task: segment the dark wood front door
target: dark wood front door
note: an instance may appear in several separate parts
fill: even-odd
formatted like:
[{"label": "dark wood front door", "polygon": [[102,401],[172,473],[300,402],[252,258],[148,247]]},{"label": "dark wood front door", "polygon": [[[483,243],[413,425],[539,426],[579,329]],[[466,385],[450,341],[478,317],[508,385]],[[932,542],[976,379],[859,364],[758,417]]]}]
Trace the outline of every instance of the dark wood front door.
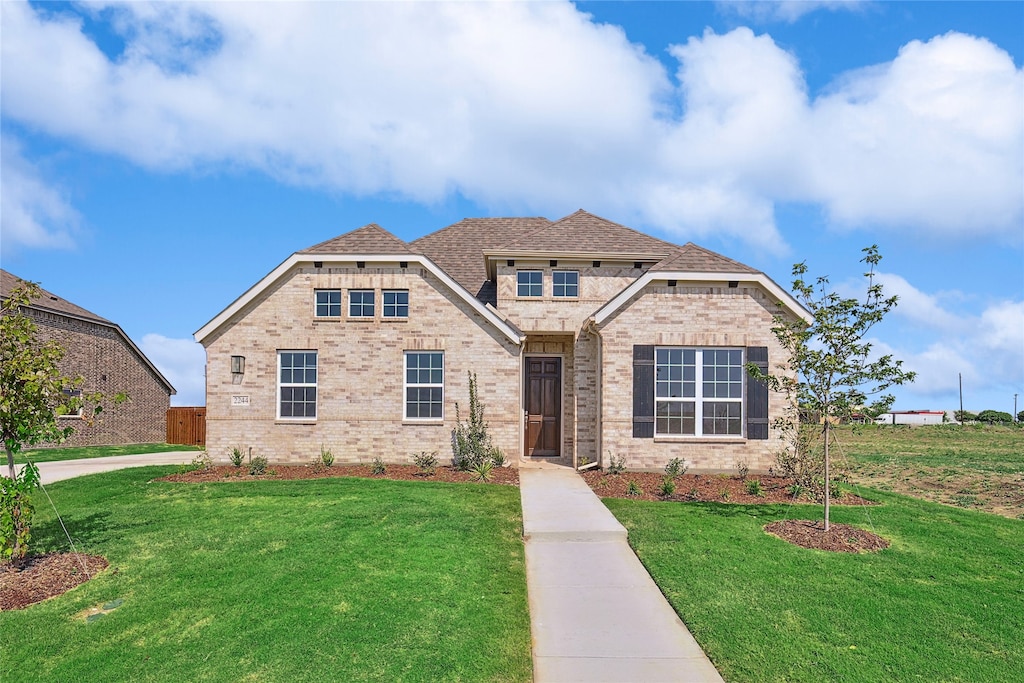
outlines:
[{"label": "dark wood front door", "polygon": [[526,456],[556,457],[560,455],[561,419],[561,358],[528,357],[526,361],[525,394],[526,411],[525,432]]}]

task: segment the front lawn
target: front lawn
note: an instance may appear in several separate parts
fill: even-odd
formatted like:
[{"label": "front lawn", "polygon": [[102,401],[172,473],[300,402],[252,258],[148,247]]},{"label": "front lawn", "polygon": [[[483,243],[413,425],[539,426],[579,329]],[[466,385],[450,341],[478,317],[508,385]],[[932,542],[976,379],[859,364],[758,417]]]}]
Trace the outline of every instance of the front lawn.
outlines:
[{"label": "front lawn", "polygon": [[15,463],[25,463],[27,459],[35,463],[95,458],[113,456],[183,451],[202,451],[203,447],[177,444],[132,444],[124,445],[73,447],[62,447],[27,450],[15,456]]},{"label": "front lawn", "polygon": [[762,526],[777,519],[819,519],[821,506],[657,503],[610,498],[604,501],[628,530],[630,543],[679,614],[728,682],[909,681],[1024,681],[1024,523],[995,516],[943,506],[899,495],[864,492],[884,505],[867,508],[833,508],[832,520],[872,530],[893,542],[890,548],[874,554],[831,553],[802,549],[762,532]]},{"label": "front lawn", "polygon": [[[0,680],[9,681],[271,681],[378,680],[528,681],[531,677],[530,638],[518,489],[513,487],[355,479],[189,484],[150,482],[174,467],[127,469],[58,483],[48,487],[80,551],[107,556],[111,565],[101,576],[62,596],[18,611],[0,613]],[[38,501],[37,550],[65,550],[67,545],[51,512]],[[124,602],[91,623],[83,618],[91,607],[114,604]]]}]

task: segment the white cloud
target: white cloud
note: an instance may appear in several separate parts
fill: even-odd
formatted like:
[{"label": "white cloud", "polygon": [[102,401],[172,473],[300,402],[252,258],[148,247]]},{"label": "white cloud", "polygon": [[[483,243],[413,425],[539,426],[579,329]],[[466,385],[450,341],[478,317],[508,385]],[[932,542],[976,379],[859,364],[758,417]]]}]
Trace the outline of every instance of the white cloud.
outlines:
[{"label": "white cloud", "polygon": [[363,195],[385,193],[428,203],[442,201],[454,191],[495,211],[561,215],[581,206],[630,222],[661,227],[685,238],[722,233],[782,252],[774,215],[778,202],[818,203],[842,227],[895,226],[935,237],[985,233],[1017,239],[1024,211],[1024,76],[1005,52],[981,38],[952,34],[909,44],[889,63],[845,75],[826,96],[810,99],[798,60],[766,36],[741,28],[721,36],[709,32],[670,48],[680,67],[673,76],[615,26],[601,25],[566,3],[296,3],[112,4],[101,12],[125,38],[125,53],[110,61],[83,32],[79,20],[17,2],[0,4],[5,26],[0,86],[4,116],[160,171],[200,167],[255,168],[282,181]]},{"label": "white cloud", "polygon": [[81,221],[78,212],[65,200],[60,191],[45,181],[40,170],[22,156],[20,144],[15,138],[5,135],[0,138],[0,232],[5,250],[21,248],[69,248],[74,246],[73,234]]},{"label": "white cloud", "polygon": [[177,392],[171,399],[172,405],[181,406],[205,406],[205,367],[206,357],[204,348],[193,340],[169,338],[156,333],[150,333],[143,336],[140,347],[145,354],[175,388]]},{"label": "white cloud", "polygon": [[807,14],[822,9],[833,10],[860,10],[867,0],[751,0],[747,1],[731,0],[720,0],[717,4],[721,9],[757,21],[781,21],[792,24]]}]

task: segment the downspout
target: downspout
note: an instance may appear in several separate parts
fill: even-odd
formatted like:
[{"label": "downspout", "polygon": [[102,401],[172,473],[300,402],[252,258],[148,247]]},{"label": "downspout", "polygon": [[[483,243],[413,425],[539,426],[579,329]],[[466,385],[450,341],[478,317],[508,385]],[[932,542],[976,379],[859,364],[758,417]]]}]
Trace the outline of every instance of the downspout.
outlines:
[{"label": "downspout", "polygon": [[603,404],[603,381],[604,377],[603,356],[603,339],[597,326],[595,319],[592,315],[584,324],[584,330],[589,334],[593,334],[597,344],[596,391],[596,442],[597,456],[593,466],[604,469],[603,456]]}]

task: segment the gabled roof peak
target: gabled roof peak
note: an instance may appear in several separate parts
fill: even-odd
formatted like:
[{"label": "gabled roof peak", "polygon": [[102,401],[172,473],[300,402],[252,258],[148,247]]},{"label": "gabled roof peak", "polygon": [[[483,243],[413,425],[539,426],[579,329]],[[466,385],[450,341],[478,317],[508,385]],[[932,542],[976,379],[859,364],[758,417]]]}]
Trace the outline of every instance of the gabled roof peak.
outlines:
[{"label": "gabled roof peak", "polygon": [[409,245],[385,229],[374,223],[370,223],[364,226],[307,248],[297,253],[307,254],[414,254]]}]

